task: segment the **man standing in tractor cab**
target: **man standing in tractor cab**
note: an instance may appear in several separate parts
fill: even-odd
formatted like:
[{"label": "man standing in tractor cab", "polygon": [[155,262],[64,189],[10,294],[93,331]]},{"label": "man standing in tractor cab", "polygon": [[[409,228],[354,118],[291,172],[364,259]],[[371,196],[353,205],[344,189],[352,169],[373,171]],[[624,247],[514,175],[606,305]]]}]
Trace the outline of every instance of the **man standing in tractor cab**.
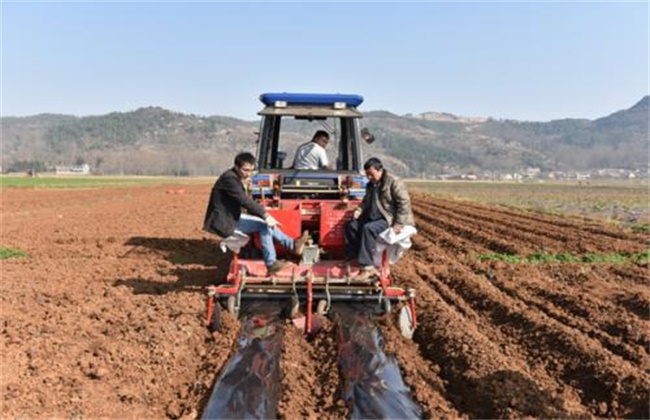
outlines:
[{"label": "man standing in tractor cab", "polygon": [[[298,240],[292,239],[280,230],[278,221],[266,212],[261,205],[248,196],[245,186],[250,179],[255,166],[255,157],[250,153],[245,152],[237,155],[234,160],[234,167],[223,173],[217,180],[212,189],[204,221],[204,230],[218,236],[223,240],[233,234],[235,230],[248,234],[259,233],[263,256],[269,275],[276,273],[289,264],[288,262],[277,260],[275,247],[273,241],[275,239],[288,250],[292,250],[296,256],[300,256],[309,237],[306,230]],[[248,213],[242,215],[242,208],[246,209]]]},{"label": "man standing in tractor cab", "polygon": [[414,226],[414,218],[411,207],[410,197],[404,183],[396,177],[390,174],[384,169],[381,161],[376,158],[370,158],[364,165],[364,170],[369,182],[366,187],[366,193],[359,207],[354,211],[353,218],[345,227],[346,245],[345,252],[348,259],[358,258],[358,262],[362,269],[354,280],[365,281],[379,274],[379,270],[373,265],[373,254],[376,248],[377,236],[384,231],[392,227],[396,235],[400,234],[404,226],[409,225]]},{"label": "man standing in tractor cab", "polygon": [[300,145],[297,150],[294,158],[293,169],[306,170],[330,169],[329,162],[325,149],[329,141],[330,136],[325,130],[317,130],[311,141]]}]

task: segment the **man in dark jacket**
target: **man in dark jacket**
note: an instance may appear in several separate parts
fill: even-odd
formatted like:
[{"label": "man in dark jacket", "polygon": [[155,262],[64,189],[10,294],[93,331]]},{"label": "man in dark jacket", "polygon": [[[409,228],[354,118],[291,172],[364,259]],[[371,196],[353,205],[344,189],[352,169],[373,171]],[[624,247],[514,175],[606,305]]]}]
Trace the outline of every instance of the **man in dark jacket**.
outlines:
[{"label": "man in dark jacket", "polygon": [[410,198],[406,187],[402,181],[387,172],[378,158],[370,158],[364,165],[364,169],[369,182],[366,188],[366,193],[360,205],[355,211],[352,219],[346,226],[346,258],[351,259],[357,258],[362,271],[354,280],[367,280],[380,273],[373,264],[373,253],[375,249],[377,237],[380,233],[392,227],[396,234],[399,234],[405,225],[414,226],[414,217],[412,212]]},{"label": "man in dark jacket", "polygon": [[[204,221],[204,230],[214,234],[223,239],[233,234],[236,229],[246,234],[259,233],[263,258],[268,270],[269,274],[274,274],[286,266],[287,262],[277,260],[275,247],[273,242],[274,238],[287,249],[292,250],[296,255],[300,255],[309,236],[307,231],[295,241],[280,230],[278,221],[266,212],[264,208],[247,194],[245,185],[249,181],[255,166],[255,158],[252,154],[245,152],[237,155],[234,161],[234,167],[223,173],[217,180],[212,189]],[[248,213],[242,215],[242,208],[246,209]]]}]

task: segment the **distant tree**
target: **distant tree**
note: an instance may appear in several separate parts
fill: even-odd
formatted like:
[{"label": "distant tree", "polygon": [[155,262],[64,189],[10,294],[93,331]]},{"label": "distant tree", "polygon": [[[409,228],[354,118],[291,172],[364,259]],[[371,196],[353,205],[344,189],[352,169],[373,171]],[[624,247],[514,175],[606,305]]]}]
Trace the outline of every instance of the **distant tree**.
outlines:
[{"label": "distant tree", "polygon": [[[583,170],[611,167],[648,168],[648,117],[649,97],[645,98],[635,106],[593,121],[584,119],[566,119],[547,122],[523,122],[490,118],[484,122],[463,122],[459,120],[437,121],[403,117],[384,111],[365,112],[363,123],[378,139],[372,145],[362,144],[363,156],[377,156],[390,163],[390,168],[402,176],[426,176],[446,172],[510,171],[522,167],[538,167],[543,170]],[[255,130],[259,124],[226,117],[204,117],[168,111],[158,107],[146,107],[130,112],[116,112],[101,116],[79,117],[49,114],[29,117],[0,117],[2,124],[2,167],[8,171],[47,170],[43,162],[78,163],[94,163],[104,174],[162,174],[217,175],[232,164],[232,157],[238,151],[255,149]],[[297,145],[313,134],[310,122],[288,119],[282,126],[287,138],[286,151],[291,155]]]},{"label": "distant tree", "polygon": [[20,161],[14,162],[10,164],[6,171],[9,173],[16,172],[26,172],[32,174],[40,172],[46,172],[47,168],[44,162],[40,161],[31,160],[29,161]]}]

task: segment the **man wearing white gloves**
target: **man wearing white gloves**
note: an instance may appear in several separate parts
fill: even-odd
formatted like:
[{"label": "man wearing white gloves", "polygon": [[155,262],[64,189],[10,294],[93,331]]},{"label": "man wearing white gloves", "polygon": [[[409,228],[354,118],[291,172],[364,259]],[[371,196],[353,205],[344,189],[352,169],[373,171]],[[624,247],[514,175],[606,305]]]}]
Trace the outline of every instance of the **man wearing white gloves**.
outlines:
[{"label": "man wearing white gloves", "polygon": [[[269,274],[277,273],[289,263],[277,259],[276,252],[273,241],[274,239],[287,249],[292,250],[295,255],[300,256],[309,236],[306,230],[299,239],[294,240],[280,230],[278,221],[266,212],[261,205],[248,196],[245,186],[248,182],[255,167],[255,157],[250,153],[245,152],[237,155],[234,161],[234,167],[223,173],[217,180],[212,189],[204,221],[204,230],[224,239],[233,234],[235,230],[248,234],[259,233],[262,250],[262,255]],[[242,214],[242,208],[247,209],[247,214]]]}]

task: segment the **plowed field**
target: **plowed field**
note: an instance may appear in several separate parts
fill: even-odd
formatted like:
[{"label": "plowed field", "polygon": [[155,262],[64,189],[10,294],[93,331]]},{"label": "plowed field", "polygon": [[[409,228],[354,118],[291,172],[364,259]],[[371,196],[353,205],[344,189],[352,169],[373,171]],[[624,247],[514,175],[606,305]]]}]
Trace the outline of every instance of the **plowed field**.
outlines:
[{"label": "plowed field", "polygon": [[[30,257],[2,260],[0,353],[2,358],[1,418],[32,417],[196,418],[208,400],[213,382],[235,348],[238,322],[226,317],[225,333],[212,338],[204,328],[205,286],[223,279],[229,259],[200,228],[210,185],[190,186],[55,190],[3,189],[2,194],[2,246],[25,250]],[[603,224],[413,194],[413,203],[419,231],[411,251],[392,270],[397,282],[417,289],[418,328],[412,342],[401,338],[391,318],[379,320],[385,339],[385,352],[396,354],[404,380],[426,417],[649,417],[650,361],[650,272],[645,262],[527,262],[481,261],[481,256],[490,255],[630,255],[648,250],[648,237]],[[341,396],[335,332],[329,323],[313,341],[307,341],[287,321],[284,334],[282,393],[279,417],[342,418],[349,412]]]}]

